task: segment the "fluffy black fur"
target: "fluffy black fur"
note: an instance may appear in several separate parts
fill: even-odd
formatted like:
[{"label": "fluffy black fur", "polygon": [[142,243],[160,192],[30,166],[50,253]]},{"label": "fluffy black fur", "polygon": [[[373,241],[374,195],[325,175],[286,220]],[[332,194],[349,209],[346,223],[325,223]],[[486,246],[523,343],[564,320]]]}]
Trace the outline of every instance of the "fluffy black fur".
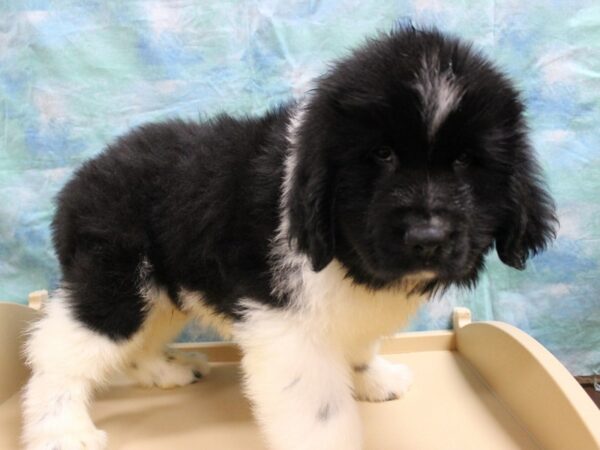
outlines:
[{"label": "fluffy black fur", "polygon": [[[290,118],[301,108],[292,102],[257,118],[234,118],[224,115],[202,123],[175,121],[147,125],[131,132],[78,170],[59,196],[53,228],[55,246],[76,316],[89,327],[119,340],[131,336],[143,322],[144,300],[139,291],[149,280],[167,290],[176,305],[179,288],[202,292],[206,301],[220,312],[237,317],[237,301],[243,297],[284,308],[287,299],[273,294],[273,260],[268,257],[280,223],[280,207],[286,155],[295,153],[297,160],[286,210],[289,214],[291,251],[306,252],[317,272],[337,257],[353,280],[377,290],[399,281],[403,276],[425,270],[437,274],[425,290],[451,284],[472,285],[483,266],[484,255],[495,245],[504,263],[522,270],[527,257],[543,249],[553,235],[555,222],[552,202],[545,190],[526,133],[522,103],[508,79],[469,46],[434,30],[420,31],[408,27],[377,38],[340,61],[320,80],[302,108],[305,112],[292,147],[288,139]],[[432,118],[416,86],[424,83],[424,63],[433,76],[443,76],[460,86],[460,103],[447,114],[432,137],[427,129]]]}]

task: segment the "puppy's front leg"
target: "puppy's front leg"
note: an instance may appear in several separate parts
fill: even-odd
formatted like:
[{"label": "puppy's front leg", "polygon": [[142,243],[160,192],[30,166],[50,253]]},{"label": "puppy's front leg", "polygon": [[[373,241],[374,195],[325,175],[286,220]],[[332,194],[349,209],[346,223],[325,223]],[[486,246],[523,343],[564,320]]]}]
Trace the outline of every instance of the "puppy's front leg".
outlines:
[{"label": "puppy's front leg", "polygon": [[352,394],[350,374],[342,353],[335,351],[322,335],[316,334],[307,326],[300,325],[301,321],[290,320],[290,316],[280,312],[261,310],[246,316],[246,320],[237,328],[236,337],[244,352],[242,363],[245,376],[246,393],[253,403],[255,414],[269,443],[270,448],[280,450],[357,450],[361,448],[361,432],[357,406]]},{"label": "puppy's front leg", "polygon": [[355,397],[359,400],[377,402],[397,399],[404,395],[409,389],[412,383],[413,376],[409,368],[402,364],[395,364],[388,361],[381,356],[377,355],[378,342],[360,344],[353,348],[349,356],[353,372],[352,376],[353,380]]}]

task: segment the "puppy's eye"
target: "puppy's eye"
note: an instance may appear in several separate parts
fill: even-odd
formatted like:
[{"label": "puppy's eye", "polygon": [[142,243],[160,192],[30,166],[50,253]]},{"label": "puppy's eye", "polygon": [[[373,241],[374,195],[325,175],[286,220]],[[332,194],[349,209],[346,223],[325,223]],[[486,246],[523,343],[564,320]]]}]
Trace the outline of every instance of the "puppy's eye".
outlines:
[{"label": "puppy's eye", "polygon": [[386,146],[382,146],[374,150],[374,154],[377,159],[384,162],[389,162],[393,160],[393,151],[390,147]]},{"label": "puppy's eye", "polygon": [[456,165],[463,166],[467,166],[472,162],[472,158],[468,153],[464,152],[460,154],[459,154],[454,161],[455,166]]}]

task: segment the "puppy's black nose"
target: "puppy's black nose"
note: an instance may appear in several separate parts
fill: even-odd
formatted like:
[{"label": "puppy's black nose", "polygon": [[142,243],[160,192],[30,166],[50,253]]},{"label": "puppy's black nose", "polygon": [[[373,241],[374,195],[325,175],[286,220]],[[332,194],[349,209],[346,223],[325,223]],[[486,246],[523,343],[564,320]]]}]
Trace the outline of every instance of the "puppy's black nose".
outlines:
[{"label": "puppy's black nose", "polygon": [[409,226],[405,233],[404,238],[405,243],[413,255],[423,259],[430,259],[440,254],[448,239],[450,234],[450,226],[445,220],[438,218],[432,218],[431,220]]}]

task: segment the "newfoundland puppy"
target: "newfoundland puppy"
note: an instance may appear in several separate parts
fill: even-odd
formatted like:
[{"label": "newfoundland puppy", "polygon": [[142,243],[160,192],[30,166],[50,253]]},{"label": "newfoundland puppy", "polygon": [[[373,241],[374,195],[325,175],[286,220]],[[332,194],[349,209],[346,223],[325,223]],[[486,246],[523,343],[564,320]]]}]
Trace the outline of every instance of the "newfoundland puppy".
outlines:
[{"label": "newfoundland puppy", "polygon": [[484,265],[484,256],[494,247],[504,264],[523,270],[527,258],[542,250],[554,236],[555,212],[528,140],[522,100],[507,77],[469,45],[436,31],[405,27],[377,37],[334,64],[302,101],[287,103],[259,117],[238,118],[223,114],[203,123],[175,120],[143,126],[124,136],[78,170],[59,195],[52,235],[62,271],[61,287],[45,307],[44,317],[33,326],[26,352],[33,373],[24,393],[24,442],[27,449],[105,449],[107,435],[94,427],[87,410],[93,392],[113,371],[125,369],[142,384],[166,387],[191,384],[208,371],[206,361],[187,360],[165,353],[165,347],[191,318],[215,327],[242,347],[245,390],[271,449],[349,450],[362,448],[356,399],[383,402],[403,396],[412,381],[409,369],[377,356],[378,338],[396,332],[428,297],[452,285],[473,287]]}]

